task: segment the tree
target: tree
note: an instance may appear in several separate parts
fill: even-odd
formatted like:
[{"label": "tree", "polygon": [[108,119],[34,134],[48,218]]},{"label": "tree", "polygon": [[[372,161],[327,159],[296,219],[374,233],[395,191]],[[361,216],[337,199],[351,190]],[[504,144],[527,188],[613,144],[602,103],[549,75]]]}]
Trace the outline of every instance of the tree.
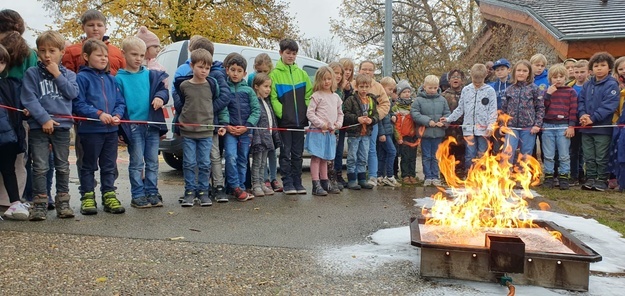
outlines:
[{"label": "tree", "polygon": [[[471,41],[481,25],[481,21],[476,3],[472,0],[393,0],[393,75],[397,78],[406,78],[414,84],[421,81],[426,75],[431,74],[439,75],[458,65],[457,59]],[[332,20],[332,30],[352,49],[358,51],[359,55],[378,61],[384,53],[383,49],[384,25],[384,0],[343,0],[339,20]]]},{"label": "tree", "polygon": [[113,39],[119,40],[129,35],[134,34],[139,26],[144,25],[152,31],[165,43],[188,39],[193,35],[201,35],[208,38],[214,42],[218,42],[265,47],[274,47],[277,41],[286,37],[297,39],[298,31],[293,22],[293,18],[284,12],[288,9],[288,4],[280,0],[94,0],[42,0],[47,11],[51,12],[61,33],[71,40],[76,40],[83,33],[79,21],[80,17],[87,9],[97,9],[109,18],[108,27],[117,29],[109,33]]},{"label": "tree", "polygon": [[318,60],[327,63],[333,62],[338,60],[339,55],[339,51],[334,42],[334,38],[328,39],[312,38],[302,42],[303,53],[307,56]]}]

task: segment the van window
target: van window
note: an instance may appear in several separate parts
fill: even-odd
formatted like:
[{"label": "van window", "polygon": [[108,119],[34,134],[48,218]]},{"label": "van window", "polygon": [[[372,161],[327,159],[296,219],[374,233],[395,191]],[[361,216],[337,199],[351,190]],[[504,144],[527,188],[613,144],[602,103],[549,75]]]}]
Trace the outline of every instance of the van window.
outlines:
[{"label": "van window", "polygon": [[316,72],[318,69],[317,67],[309,66],[310,65],[306,65],[301,68],[308,74],[308,75],[311,81],[311,82],[315,80],[314,79]]}]

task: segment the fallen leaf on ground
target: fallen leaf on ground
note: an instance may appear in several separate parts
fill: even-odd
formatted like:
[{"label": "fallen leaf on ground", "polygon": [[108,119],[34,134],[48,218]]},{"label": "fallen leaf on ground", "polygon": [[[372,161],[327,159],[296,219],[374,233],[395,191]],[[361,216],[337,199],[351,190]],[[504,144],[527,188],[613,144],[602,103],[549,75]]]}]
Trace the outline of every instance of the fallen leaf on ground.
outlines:
[{"label": "fallen leaf on ground", "polygon": [[182,240],[185,238],[181,236],[179,237],[173,237],[167,238],[172,241],[178,240]]},{"label": "fallen leaf on ground", "polygon": [[96,280],[97,283],[103,283],[107,281],[107,278],[105,277],[98,277]]}]

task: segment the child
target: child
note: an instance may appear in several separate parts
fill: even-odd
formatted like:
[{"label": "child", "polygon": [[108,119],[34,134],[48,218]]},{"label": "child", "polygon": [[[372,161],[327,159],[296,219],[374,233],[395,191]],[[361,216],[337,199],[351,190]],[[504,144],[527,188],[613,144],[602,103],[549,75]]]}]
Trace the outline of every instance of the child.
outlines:
[{"label": "child", "polygon": [[[180,111],[177,121],[180,125],[180,133],[184,140],[183,155],[183,174],[185,182],[185,190],[183,199],[181,203],[181,207],[193,207],[196,196],[200,201],[200,206],[211,206],[212,202],[209,196],[209,177],[211,162],[210,154],[212,143],[214,126],[207,125],[213,123],[215,114],[226,108],[230,97],[219,95],[217,80],[209,76],[213,62],[212,55],[206,50],[201,48],[192,51],[189,66],[192,72],[192,77],[181,76],[174,80],[174,88],[178,95],[174,97],[175,109]],[[225,128],[220,128],[218,132],[221,135],[225,134]],[[196,126],[197,123],[204,123],[200,126]]]},{"label": "child", "polygon": [[587,190],[605,191],[607,187],[607,180],[610,173],[607,169],[608,161],[608,152],[612,134],[612,127],[592,127],[612,124],[613,115],[619,104],[619,88],[618,83],[611,73],[614,66],[614,58],[608,52],[598,52],[593,55],[589,62],[589,67],[594,75],[583,87],[578,96],[578,111],[580,125],[593,128],[579,129],[582,136],[582,147],[587,179],[581,188]]},{"label": "child", "polygon": [[509,61],[505,58],[501,58],[495,62],[493,66],[497,80],[488,84],[495,90],[497,97],[497,110],[501,110],[502,102],[505,95],[506,89],[512,84],[510,80],[510,69],[511,65]]},{"label": "child", "polygon": [[[465,76],[464,72],[458,69],[453,69],[446,74],[449,83],[449,87],[443,91],[441,95],[446,99],[451,112],[454,112],[458,106],[463,88],[465,84]],[[462,123],[463,125],[463,118],[461,115],[456,121],[449,123],[454,126],[448,126],[445,131],[445,137],[452,137],[456,140],[456,144],[450,147],[450,155],[452,155],[458,160],[464,159],[466,155],[465,153],[466,145],[463,136]],[[456,165],[455,171],[457,176],[464,176],[468,167],[466,169],[463,161]]]},{"label": "child", "polygon": [[[353,91],[352,85],[351,83],[353,79],[355,63],[349,58],[340,58],[339,63],[343,69],[343,83],[337,87],[343,94],[341,98],[344,102],[346,98],[352,95]],[[341,185],[343,188],[347,188],[347,183],[342,175],[343,161],[343,153],[345,145],[345,140],[346,132],[343,128],[338,131],[338,137],[336,150],[334,162],[334,169],[336,177],[337,183]]]},{"label": "child", "polygon": [[[616,189],[619,185],[619,168],[617,164],[619,163],[617,158],[620,150],[618,146],[620,135],[618,135],[622,132],[622,128],[616,128],[613,135],[610,152],[609,170],[611,172],[608,184],[608,189]],[[619,84],[620,94],[619,105],[613,119],[613,124],[617,124],[620,114],[622,114],[623,105],[625,101],[625,57],[621,57],[615,60],[613,75]],[[625,187],[620,187],[620,189],[625,189]]]},{"label": "child", "polygon": [[253,81],[256,74],[261,73],[267,74],[267,75],[272,71],[273,67],[273,62],[270,57],[267,53],[260,53],[255,57],[254,62],[253,69],[254,67],[255,72],[249,74],[247,78],[248,85],[253,88]]},{"label": "child", "polygon": [[442,97],[439,88],[439,78],[434,75],[429,75],[425,77],[423,85],[420,89],[416,98],[411,107],[411,115],[415,123],[426,127],[421,139],[422,157],[423,170],[425,177],[424,186],[434,185],[435,186],[442,186],[439,176],[438,160],[436,158],[436,152],[445,134],[444,125],[439,119],[450,115],[449,107],[446,99]]},{"label": "child", "polygon": [[6,72],[6,77],[10,77],[15,78],[21,81],[27,69],[37,65],[37,52],[29,47],[26,41],[22,36],[25,32],[26,26],[23,19],[19,13],[10,9],[0,10],[0,44],[4,46],[6,51],[9,53],[10,60],[7,61]]},{"label": "child", "polygon": [[[119,70],[115,78],[116,82],[126,101],[125,119],[134,121],[165,122],[162,106],[169,101],[169,93],[165,86],[164,81],[168,76],[165,72],[154,70],[149,70],[142,64],[145,60],[146,45],[140,38],[132,36],[125,39],[122,43],[122,49],[126,62],[126,67]],[[163,124],[122,124],[124,139],[128,145],[128,152],[130,156],[130,161],[128,169],[131,188],[131,206],[137,208],[163,207],[162,198],[157,188],[159,160],[159,137],[167,133],[167,127]],[[144,179],[141,178],[144,171]]]},{"label": "child", "polygon": [[[393,140],[394,128],[393,124],[391,121],[391,111],[379,122],[379,133],[377,146],[378,162],[378,185],[385,185],[395,187],[400,185],[394,177],[394,163],[397,153]],[[395,81],[392,77],[383,77],[380,82],[384,88],[388,97],[391,98],[395,92],[397,85]],[[391,109],[394,105],[393,100],[391,100]]]},{"label": "child", "polygon": [[246,74],[247,62],[240,54],[236,54],[228,60],[226,66],[228,78],[228,83],[233,96],[228,106],[229,120],[226,134],[224,140],[225,159],[227,182],[235,198],[240,201],[245,201],[254,197],[245,191],[245,180],[247,169],[250,144],[250,139],[253,133],[247,128],[255,127],[259,120],[260,114],[260,109],[259,102],[254,91],[247,84],[244,78]]},{"label": "child", "polygon": [[276,147],[280,147],[280,140],[278,131],[272,130],[276,127],[277,121],[270,104],[268,100],[271,89],[271,81],[268,75],[264,73],[258,73],[254,76],[253,87],[259,101],[260,109],[260,115],[257,127],[262,128],[254,131],[251,145],[252,159],[251,177],[252,181],[253,195],[258,196],[273,195],[274,191],[270,184],[263,183],[265,173],[267,172],[267,156],[270,151],[275,151]]},{"label": "child", "polygon": [[[577,132],[571,139],[570,151],[571,179],[574,186],[577,186],[584,183],[585,179],[583,165],[583,160],[581,148],[581,133]],[[578,98],[583,86],[588,80],[588,60],[578,60],[574,67],[575,77],[575,81],[569,84],[576,91]]]},{"label": "child", "polygon": [[416,163],[418,140],[414,123],[410,114],[410,109],[413,102],[411,96],[412,92],[412,88],[406,80],[401,80],[397,86],[397,92],[399,96],[397,102],[392,108],[392,115],[391,120],[395,125],[394,136],[398,147],[400,158],[400,168],[403,185],[413,185],[417,183],[416,174]]},{"label": "child", "polygon": [[563,64],[567,71],[566,82],[565,84],[567,85],[572,82],[576,80],[575,79],[574,67],[577,62],[577,60],[573,58],[566,58],[568,59],[564,60]]},{"label": "child", "polygon": [[[144,59],[142,63],[148,70],[156,70],[165,72],[167,70],[160,64],[159,64],[156,58],[160,49],[160,41],[158,37],[152,32],[148,30],[146,26],[141,26],[135,36],[144,41],[146,48]],[[167,82],[164,82],[166,87],[168,86]],[[127,58],[125,62],[128,62]],[[123,50],[123,43],[122,48]]]},{"label": "child", "polygon": [[376,124],[379,120],[377,110],[377,100],[369,95],[369,91],[372,83],[372,79],[369,75],[363,74],[359,74],[354,81],[356,93],[347,98],[343,106],[344,118],[344,125],[351,125],[359,123],[360,126],[349,127],[346,131],[347,132],[348,154],[347,161],[348,189],[356,190],[365,189],[371,189],[374,187],[366,181],[366,170],[368,158],[369,144],[370,135],[372,130],[372,125]]},{"label": "child", "polygon": [[512,130],[514,135],[506,134],[504,143],[503,152],[507,156],[510,163],[514,164],[516,159],[516,150],[520,143],[520,153],[525,157],[532,154],[536,140],[536,136],[543,124],[544,110],[544,104],[541,92],[534,82],[533,78],[532,65],[528,60],[522,60],[515,63],[512,69],[512,85],[506,90],[506,94],[502,102],[502,111],[512,117],[508,123],[508,127],[517,128]]},{"label": "child", "polygon": [[581,91],[583,86],[588,80],[589,75],[588,62],[588,61],[583,59],[576,62],[576,63],[574,67],[575,79],[574,83],[570,84],[571,87],[579,94]]},{"label": "child", "polygon": [[[328,185],[329,189],[328,193],[332,193],[334,194],[339,193],[345,187],[338,182],[334,163],[338,153],[340,156],[341,167],[342,165],[342,159],[344,144],[340,151],[338,148],[338,142],[335,146],[335,158],[326,162],[327,164],[327,168],[328,176],[330,184]],[[338,95],[342,102],[345,100],[343,87],[342,86],[344,83],[344,70],[342,66],[339,62],[331,62],[328,66],[333,70],[335,82],[333,92]],[[340,133],[341,129],[337,129],[333,132],[337,138],[340,137]]]},{"label": "child", "polygon": [[531,70],[534,76],[534,83],[538,88],[540,92],[541,96],[544,96],[544,92],[546,91],[549,86],[548,71],[546,71],[547,60],[545,56],[539,53],[540,54],[536,54],[530,58]]},{"label": "child", "polygon": [[[283,39],[279,44],[280,59],[277,63],[275,69],[269,74],[272,81],[271,101],[275,114],[278,119],[278,127],[303,129],[308,123],[306,113],[312,91],[312,86],[308,74],[296,65],[295,61],[299,47],[293,39]],[[280,131],[283,145],[280,154],[280,168],[285,194],[306,194],[306,190],[303,186],[301,178],[302,168],[302,155],[304,147],[304,133],[299,131]]]},{"label": "child", "polygon": [[100,171],[102,200],[104,211],[116,214],[124,213],[125,209],[115,195],[116,165],[118,142],[118,126],[124,114],[125,106],[124,98],[116,85],[114,77],[107,72],[109,62],[107,58],[108,47],[105,43],[97,39],[89,39],[83,43],[83,57],[87,66],[82,66],[76,78],[79,88],[79,96],[73,100],[73,112],[79,116],[96,119],[100,121],[79,121],[77,130],[83,149],[83,162],[80,173],[80,181],[82,194],[81,203],[81,214],[86,215],[97,214],[97,207],[94,190],[95,186],[94,176],[99,164]]},{"label": "child", "polygon": [[51,151],[54,158],[54,166],[56,173],[56,191],[55,204],[58,218],[72,218],[74,214],[69,204],[70,199],[69,190],[69,162],[70,130],[73,124],[73,119],[59,117],[72,115],[72,100],[78,96],[78,86],[75,73],[60,65],[61,59],[64,53],[65,40],[57,31],[45,31],[36,40],[38,54],[40,61],[37,67],[29,68],[25,74],[21,96],[21,101],[25,108],[29,110],[31,116],[28,121],[30,129],[29,134],[29,150],[33,160],[33,206],[30,219],[35,221],[46,220],[48,203],[47,184],[47,176],[49,169],[49,159]]},{"label": "child", "polygon": [[[331,188],[329,184],[329,181],[326,161],[333,160],[335,156],[336,138],[333,130],[341,128],[343,121],[343,113],[341,109],[342,102],[339,96],[334,92],[336,88],[336,80],[333,70],[329,66],[319,67],[316,73],[313,89],[313,93],[307,111],[307,117],[311,124],[305,140],[305,148],[311,155],[311,163],[310,167],[312,180],[312,195],[323,196],[327,195]],[[333,193],[339,193],[335,189]]]},{"label": "child", "polygon": [[568,70],[561,64],[553,65],[549,70],[549,78],[551,85],[547,90],[544,98],[545,112],[541,144],[542,152],[544,155],[544,171],[545,175],[543,186],[549,188],[553,188],[555,175],[554,174],[555,159],[556,152],[559,157],[558,175],[559,187],[562,190],[569,190],[570,159],[569,155],[570,139],[574,136],[575,132],[574,127],[577,123],[577,93],[570,87],[565,85],[568,78]]},{"label": "child", "polygon": [[[4,213],[4,217],[17,220],[27,220],[30,214],[27,205],[20,202],[20,193],[17,178],[15,171],[15,162],[19,154],[25,152],[25,131],[22,122],[22,114],[4,108],[0,108],[0,151],[0,171],[11,205]],[[18,99],[18,92],[19,82],[14,78],[5,78],[0,75],[0,104],[19,109],[21,105]],[[0,73],[2,73],[10,62],[10,55],[4,46],[0,45]]]},{"label": "child", "polygon": [[484,83],[487,71],[485,64],[476,64],[471,67],[470,74],[472,83],[463,89],[458,106],[450,116],[441,118],[441,122],[453,122],[464,115],[464,121],[462,129],[464,140],[466,143],[464,165],[465,170],[469,170],[472,165],[473,159],[484,154],[488,148],[488,142],[487,138],[492,135],[497,118],[497,96],[494,89],[491,86]]}]

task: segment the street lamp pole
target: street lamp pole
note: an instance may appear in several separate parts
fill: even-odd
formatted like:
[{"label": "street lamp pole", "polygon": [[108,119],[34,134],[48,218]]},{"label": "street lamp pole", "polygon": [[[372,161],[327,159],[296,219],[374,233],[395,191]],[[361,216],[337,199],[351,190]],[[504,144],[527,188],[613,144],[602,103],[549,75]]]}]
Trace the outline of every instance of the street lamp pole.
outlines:
[{"label": "street lamp pole", "polygon": [[383,72],[384,76],[392,76],[392,67],[393,69],[392,62],[392,0],[386,0],[385,5],[385,21],[384,44],[384,49]]}]

